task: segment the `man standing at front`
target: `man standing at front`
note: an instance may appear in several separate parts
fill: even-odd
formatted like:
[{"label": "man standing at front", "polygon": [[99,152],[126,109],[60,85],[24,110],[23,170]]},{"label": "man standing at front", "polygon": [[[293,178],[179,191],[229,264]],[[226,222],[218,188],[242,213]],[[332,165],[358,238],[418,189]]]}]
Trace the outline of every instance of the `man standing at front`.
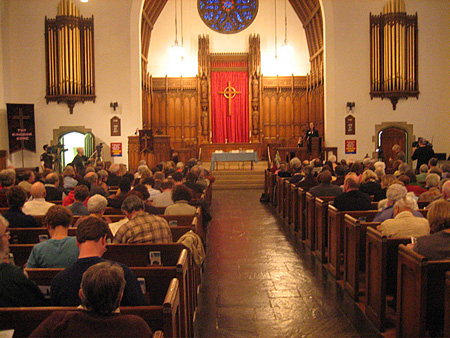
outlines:
[{"label": "man standing at front", "polygon": [[131,195],[125,199],[121,207],[122,211],[129,220],[119,228],[114,238],[114,243],[172,243],[172,234],[169,226],[166,220],[159,216],[151,215],[144,211],[144,203],[140,198],[134,195]]}]

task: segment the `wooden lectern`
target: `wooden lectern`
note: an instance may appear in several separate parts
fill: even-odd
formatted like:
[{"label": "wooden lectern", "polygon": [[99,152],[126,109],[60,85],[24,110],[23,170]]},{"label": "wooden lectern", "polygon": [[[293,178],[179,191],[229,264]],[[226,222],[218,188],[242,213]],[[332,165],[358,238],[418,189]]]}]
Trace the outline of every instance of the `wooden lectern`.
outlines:
[{"label": "wooden lectern", "polygon": [[134,172],[137,170],[138,164],[140,160],[145,160],[150,169],[162,161],[167,161],[171,159],[170,136],[166,135],[154,135],[153,137],[154,151],[152,152],[147,151],[143,152],[140,151],[139,136],[128,136],[128,163],[129,171]]},{"label": "wooden lectern", "polygon": [[311,152],[312,158],[319,158],[321,157],[322,139],[321,137],[312,137],[311,140]]}]

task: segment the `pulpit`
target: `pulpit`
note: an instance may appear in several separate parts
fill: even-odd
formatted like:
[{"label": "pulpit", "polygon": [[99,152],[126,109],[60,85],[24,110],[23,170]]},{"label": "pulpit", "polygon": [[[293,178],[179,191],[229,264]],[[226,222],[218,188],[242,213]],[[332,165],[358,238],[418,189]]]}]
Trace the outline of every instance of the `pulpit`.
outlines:
[{"label": "pulpit", "polygon": [[150,168],[154,167],[156,165],[162,161],[167,161],[171,159],[170,136],[166,135],[154,135],[153,140],[154,152],[146,151],[141,152],[140,147],[139,136],[128,136],[128,167],[131,172],[135,172],[137,169],[139,161],[145,160]]},{"label": "pulpit", "polygon": [[322,145],[322,138],[320,137],[312,137],[311,140],[311,152],[312,158],[319,158],[321,157]]}]

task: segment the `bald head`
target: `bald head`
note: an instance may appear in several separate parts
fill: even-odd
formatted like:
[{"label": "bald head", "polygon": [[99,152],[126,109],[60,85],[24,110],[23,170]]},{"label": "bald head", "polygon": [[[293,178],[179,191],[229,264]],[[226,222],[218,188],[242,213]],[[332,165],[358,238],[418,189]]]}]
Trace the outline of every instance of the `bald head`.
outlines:
[{"label": "bald head", "polygon": [[447,200],[448,199],[450,199],[450,181],[448,181],[443,184],[442,189],[443,198]]},{"label": "bald head", "polygon": [[46,190],[44,184],[40,182],[36,182],[31,186],[30,195],[35,199],[40,198],[44,198],[46,194]]}]

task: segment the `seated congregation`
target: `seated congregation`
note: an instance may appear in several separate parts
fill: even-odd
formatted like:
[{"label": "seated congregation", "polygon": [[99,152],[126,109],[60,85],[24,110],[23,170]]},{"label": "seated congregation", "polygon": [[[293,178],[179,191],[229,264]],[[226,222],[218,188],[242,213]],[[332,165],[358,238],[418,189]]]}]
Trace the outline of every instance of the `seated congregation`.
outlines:
[{"label": "seated congregation", "polygon": [[[192,336],[194,315],[197,305],[197,291],[201,281],[201,267],[205,254],[202,242],[208,220],[211,184],[215,180],[192,159],[185,167],[182,163],[162,163],[151,170],[141,162],[137,173],[128,173],[124,165],[114,165],[104,170],[104,163],[97,163],[97,167],[67,168],[62,175],[47,171],[42,174],[25,172],[20,178],[11,167],[0,172],[0,196],[1,211],[0,222],[1,248],[0,329],[15,329],[18,337],[27,336],[35,329],[32,337],[71,335],[75,332],[86,332],[86,336],[102,336],[109,331],[124,337],[152,337],[151,331],[157,331],[153,337],[171,337]],[[28,325],[7,318],[19,318],[34,309],[37,313]],[[119,307],[129,314],[116,314]],[[62,311],[51,314],[48,309],[58,310],[60,306]],[[106,278],[96,279],[99,272]]]},{"label": "seated congregation", "polygon": [[450,334],[450,303],[444,303],[444,294],[450,292],[450,283],[445,291],[445,274],[450,268],[450,166],[444,163],[439,167],[436,158],[431,158],[427,164],[421,162],[418,176],[407,163],[397,159],[387,169],[385,163],[368,158],[355,162],[352,158],[338,162],[333,155],[325,162],[319,159],[301,161],[295,157],[288,162],[274,164],[271,170],[266,170],[265,191],[268,201],[275,209],[285,232],[298,246],[306,247],[335,279],[379,330],[389,335],[396,329],[397,336],[441,336]]}]

